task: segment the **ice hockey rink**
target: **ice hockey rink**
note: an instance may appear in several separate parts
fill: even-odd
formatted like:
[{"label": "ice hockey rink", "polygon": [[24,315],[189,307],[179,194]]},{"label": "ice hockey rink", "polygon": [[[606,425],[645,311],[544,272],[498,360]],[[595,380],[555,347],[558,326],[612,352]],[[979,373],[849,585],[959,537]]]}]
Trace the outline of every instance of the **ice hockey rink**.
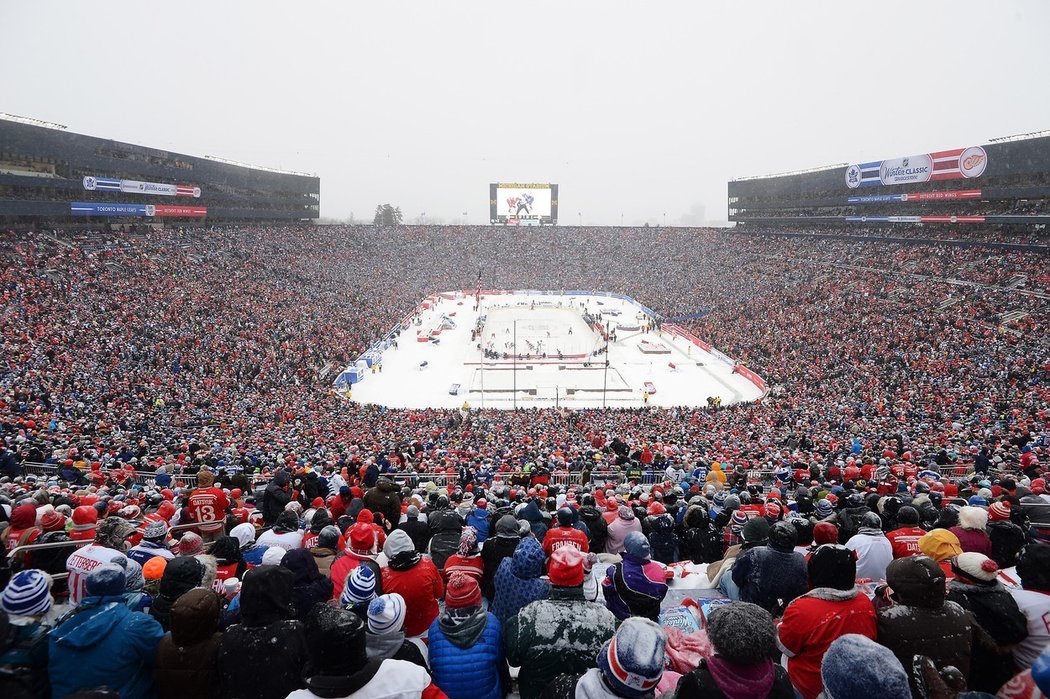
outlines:
[{"label": "ice hockey rink", "polygon": [[401,408],[451,407],[500,408],[562,407],[567,408],[666,406],[707,406],[709,397],[720,397],[722,405],[759,399],[763,390],[736,371],[732,360],[713,349],[709,353],[691,339],[670,330],[659,331],[648,312],[633,301],[596,292],[586,295],[551,292],[483,292],[479,311],[473,293],[447,292],[427,297],[403,323],[399,333],[367,352],[370,368],[362,361],[346,370],[355,374],[353,383],[341,391],[355,402]]}]

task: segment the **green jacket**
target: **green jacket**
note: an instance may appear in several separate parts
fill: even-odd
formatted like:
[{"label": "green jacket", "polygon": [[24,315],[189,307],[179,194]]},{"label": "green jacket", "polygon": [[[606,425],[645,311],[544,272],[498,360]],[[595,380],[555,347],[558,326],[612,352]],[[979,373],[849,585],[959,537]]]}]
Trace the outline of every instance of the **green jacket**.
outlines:
[{"label": "green jacket", "polygon": [[604,606],[583,600],[582,588],[551,587],[549,599],[531,602],[515,616],[508,620],[504,628],[504,646],[507,659],[511,666],[520,666],[519,683],[521,699],[536,699],[553,678],[562,673],[580,674],[597,665],[596,657],[603,644],[614,635],[618,622],[614,615]]}]

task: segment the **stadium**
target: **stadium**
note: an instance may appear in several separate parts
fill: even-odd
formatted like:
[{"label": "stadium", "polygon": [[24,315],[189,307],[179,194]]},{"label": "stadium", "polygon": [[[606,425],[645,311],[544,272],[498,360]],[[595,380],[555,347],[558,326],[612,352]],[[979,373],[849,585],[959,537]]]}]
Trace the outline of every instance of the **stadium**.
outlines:
[{"label": "stadium", "polygon": [[[779,68],[764,59],[760,100],[747,102],[753,70],[734,53],[734,105],[682,109],[641,53],[602,43],[604,15],[587,25],[616,78],[607,97],[587,58],[571,57],[564,81],[587,99],[565,102],[539,31],[514,37],[537,63],[511,72],[501,58],[489,84],[475,54],[505,50],[469,42],[424,54],[415,25],[447,28],[420,8],[410,27],[311,26],[308,46],[292,36],[299,12],[242,57],[212,55],[226,44],[194,26],[162,83],[116,78],[69,86],[79,111],[135,88],[115,135],[4,113],[0,123],[0,697],[563,699],[631,698],[1050,697],[1050,245],[1050,131],[976,139],[983,116],[959,107],[952,129],[908,110],[906,130],[844,126],[847,136],[755,154],[781,137],[767,110],[817,112],[774,89]],[[669,205],[681,172],[700,181],[715,171],[728,225],[701,224]],[[718,111],[744,123],[761,116],[773,136],[739,129],[660,139]],[[758,173],[790,153],[792,172],[729,177],[718,141],[728,142],[733,167]],[[681,41],[673,16],[648,26],[670,50]],[[215,93],[234,95],[236,140]],[[375,218],[340,217],[379,195]],[[497,85],[480,106],[464,94],[481,84]],[[350,95],[341,103],[313,88],[329,65],[327,92]],[[795,53],[755,50],[791,66]],[[840,164],[811,168],[814,151]],[[467,181],[471,200],[449,194]],[[46,70],[44,51],[27,70]],[[566,149],[550,158],[544,140]]]}]

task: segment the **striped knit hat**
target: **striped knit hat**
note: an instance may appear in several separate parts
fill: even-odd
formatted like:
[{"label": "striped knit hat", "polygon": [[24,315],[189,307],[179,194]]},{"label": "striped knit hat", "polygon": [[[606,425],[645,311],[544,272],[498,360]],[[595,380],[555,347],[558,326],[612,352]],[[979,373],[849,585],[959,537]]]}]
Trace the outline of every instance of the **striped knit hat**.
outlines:
[{"label": "striped knit hat", "polygon": [[665,661],[666,635],[662,628],[651,620],[638,617],[630,617],[622,622],[613,638],[605,643],[597,658],[600,671],[604,679],[617,695],[634,699],[652,695],[663,674]]},{"label": "striped knit hat", "polygon": [[36,569],[27,569],[15,574],[11,579],[0,597],[0,608],[12,616],[27,616],[40,615],[49,611],[52,605],[52,599],[50,593],[51,577],[43,571]]},{"label": "striped knit hat", "polygon": [[407,611],[404,599],[399,593],[391,593],[377,596],[370,604],[368,608],[368,628],[371,633],[378,635],[390,634],[401,630],[405,620]]},{"label": "striped knit hat", "polygon": [[996,501],[989,506],[988,513],[988,517],[989,521],[1002,521],[1009,520],[1011,515],[1011,504],[1007,501]]},{"label": "striped knit hat", "polygon": [[816,515],[821,518],[830,517],[833,513],[833,505],[827,498],[819,500],[818,501],[815,506]]},{"label": "striped knit hat", "polygon": [[376,581],[376,576],[373,570],[365,565],[358,565],[347,578],[339,601],[345,606],[353,606],[371,601],[375,597]]},{"label": "striped knit hat", "polygon": [[747,524],[748,520],[747,514],[739,510],[733,512],[731,517],[730,524],[735,527],[740,528]]}]

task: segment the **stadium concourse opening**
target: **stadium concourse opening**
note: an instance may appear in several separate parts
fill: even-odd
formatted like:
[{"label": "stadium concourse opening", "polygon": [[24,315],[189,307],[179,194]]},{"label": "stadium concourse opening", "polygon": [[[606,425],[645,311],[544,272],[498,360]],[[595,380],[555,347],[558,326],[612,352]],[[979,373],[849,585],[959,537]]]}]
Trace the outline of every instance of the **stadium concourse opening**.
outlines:
[{"label": "stadium concourse opening", "polygon": [[486,291],[478,293],[454,291],[429,295],[381,341],[338,375],[334,388],[355,402],[402,408],[459,407],[463,405],[511,409],[518,407],[575,407],[708,406],[715,402],[722,405],[761,398],[766,388],[762,379],[678,326],[659,323],[655,314],[624,295],[595,291]]}]

